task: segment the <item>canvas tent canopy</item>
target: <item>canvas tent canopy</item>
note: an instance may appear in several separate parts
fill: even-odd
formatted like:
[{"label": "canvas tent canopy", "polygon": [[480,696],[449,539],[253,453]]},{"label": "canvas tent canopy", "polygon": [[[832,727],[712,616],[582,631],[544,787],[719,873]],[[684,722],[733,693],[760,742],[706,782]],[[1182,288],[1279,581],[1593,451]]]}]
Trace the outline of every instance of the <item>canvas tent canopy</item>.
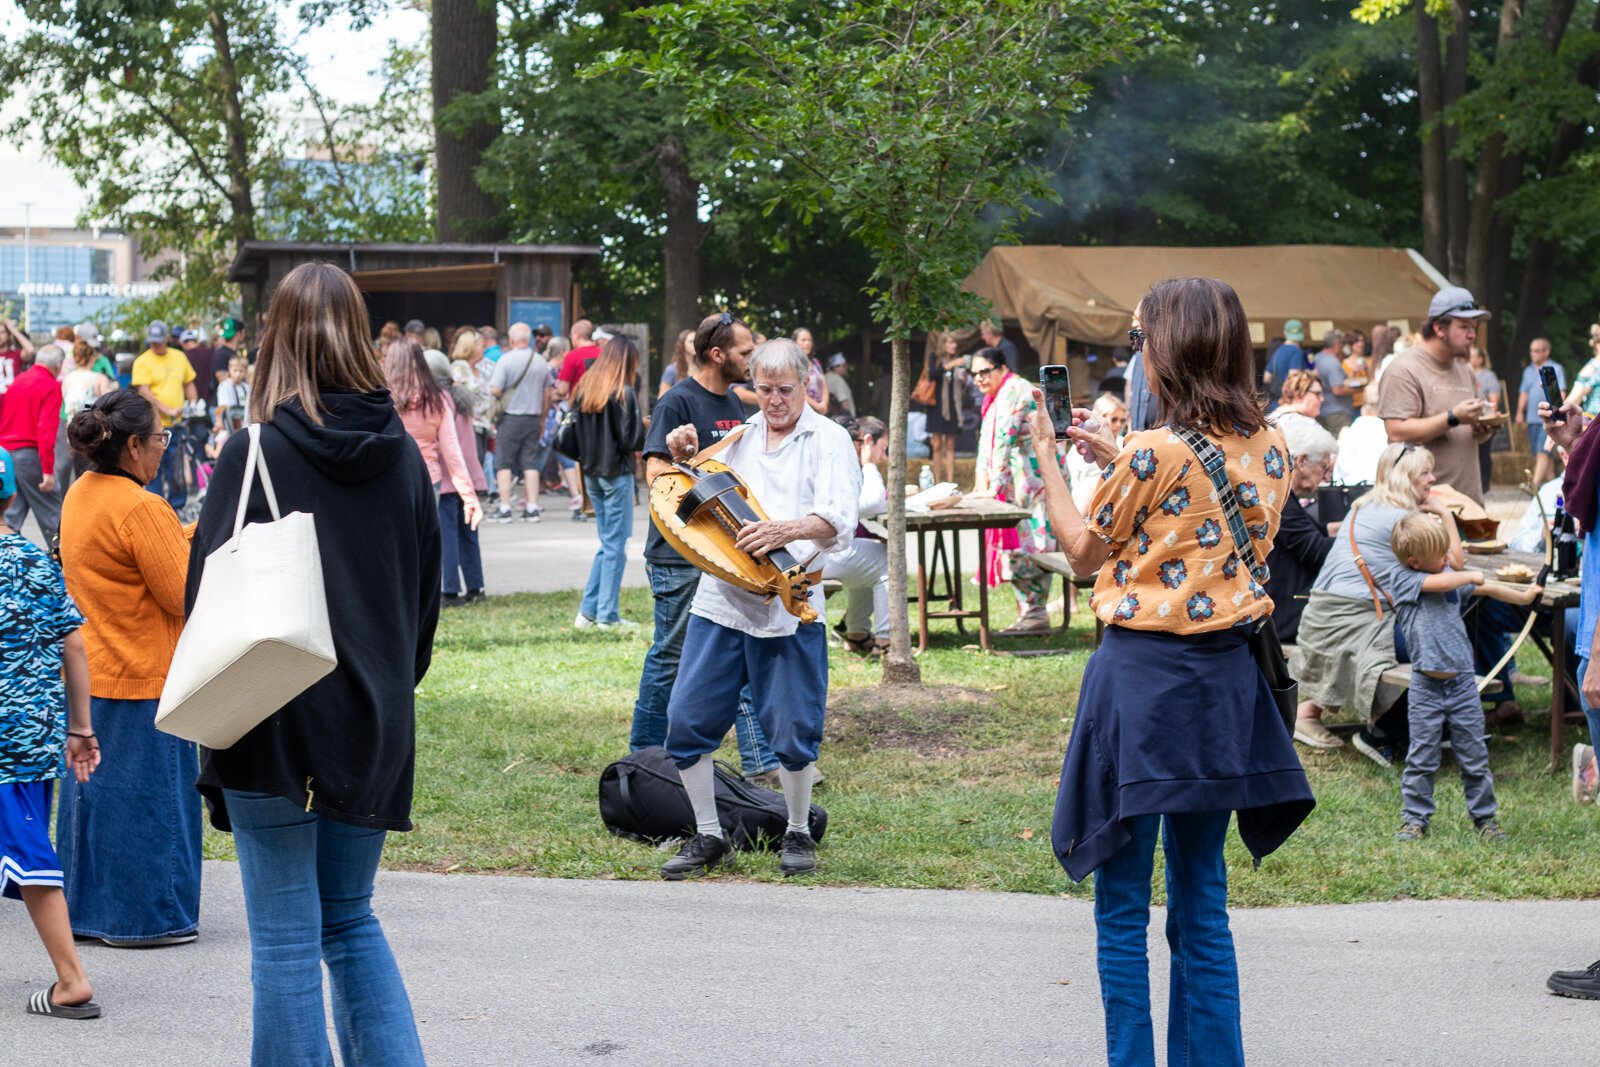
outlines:
[{"label": "canvas tent canopy", "polygon": [[1245,247],[1090,247],[1044,246],[994,247],[965,282],[965,288],[992,301],[995,316],[1018,322],[1032,347],[1046,360],[1063,360],[1068,340],[1101,345],[1125,345],[1133,309],[1153,284],[1168,278],[1186,276],[1216,277],[1232,285],[1240,297],[1257,347],[1282,334],[1285,320],[1300,319],[1312,341],[1329,328],[1369,328],[1380,321],[1418,329],[1432,295],[1449,282],[1421,256],[1410,249],[1312,245]]}]

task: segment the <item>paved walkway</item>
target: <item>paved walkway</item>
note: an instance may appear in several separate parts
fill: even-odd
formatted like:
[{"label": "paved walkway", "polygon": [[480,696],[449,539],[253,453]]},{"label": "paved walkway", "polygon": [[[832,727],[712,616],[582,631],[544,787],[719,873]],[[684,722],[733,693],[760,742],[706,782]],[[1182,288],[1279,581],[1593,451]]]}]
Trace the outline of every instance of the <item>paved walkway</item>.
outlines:
[{"label": "paved walkway", "polygon": [[[969,892],[808,888],[798,885],[577,881],[392,873],[381,875],[378,905],[411,988],[425,1047],[434,1066],[648,1064],[657,1067],[775,1064],[797,1067],[993,1067],[1104,1062],[1090,904],[1082,900]],[[1600,1005],[1550,997],[1541,986],[1553,965],[1582,966],[1599,953],[1598,903],[1432,903],[1248,910],[1233,915],[1243,975],[1247,1049],[1252,1063],[1271,1067],[1403,1065],[1410,1067],[1516,1067],[1586,1061],[1600,1017]],[[85,945],[85,957],[107,1015],[94,1023],[70,1023],[24,1016],[21,1005],[49,971],[21,905],[0,906],[0,1067],[54,1062],[149,1067],[246,1063],[249,1031],[248,949],[236,866],[207,863],[202,938],[192,946],[139,952]],[[1159,911],[1153,919],[1157,1006],[1164,1006],[1167,967]]]}]

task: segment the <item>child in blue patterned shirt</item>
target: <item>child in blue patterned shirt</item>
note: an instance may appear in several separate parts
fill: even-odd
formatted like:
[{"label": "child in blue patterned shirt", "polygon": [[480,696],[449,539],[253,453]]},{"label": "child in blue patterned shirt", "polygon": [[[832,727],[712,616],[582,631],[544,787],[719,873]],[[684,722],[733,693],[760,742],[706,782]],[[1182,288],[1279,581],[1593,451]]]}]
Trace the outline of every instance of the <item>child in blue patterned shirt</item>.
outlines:
[{"label": "child in blue patterned shirt", "polygon": [[[79,782],[87,781],[101,759],[90,718],[88,665],[84,644],[78,630],[84,621],[66,592],[61,568],[36,546],[0,520],[0,690],[6,697],[0,708],[0,896],[23,900],[56,971],[58,981],[28,998],[28,1013],[67,1019],[93,1019],[101,1013],[75,947],[63,886],[63,874],[48,834],[52,785],[69,767]],[[15,472],[10,454],[0,448],[0,515],[16,493]]]}]

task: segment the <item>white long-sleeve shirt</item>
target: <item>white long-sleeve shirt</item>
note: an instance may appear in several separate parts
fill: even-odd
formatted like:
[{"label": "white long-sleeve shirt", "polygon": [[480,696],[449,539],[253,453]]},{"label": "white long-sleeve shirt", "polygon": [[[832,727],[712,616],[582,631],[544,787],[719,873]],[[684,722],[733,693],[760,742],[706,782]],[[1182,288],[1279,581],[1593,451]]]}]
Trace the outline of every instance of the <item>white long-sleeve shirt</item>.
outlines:
[{"label": "white long-sleeve shirt", "polygon": [[[862,473],[858,453],[846,430],[807,406],[793,431],[774,449],[768,451],[766,417],[759,412],[748,420],[744,432],[716,457],[737,472],[770,520],[785,521],[816,514],[831,526],[835,536],[814,541],[799,540],[784,547],[810,571],[821,570],[823,560],[813,558],[816,554],[844,551],[852,542],[858,520]],[[800,622],[776,597],[770,600],[702,573],[690,613],[759,638],[794,635]],[[820,583],[810,589],[810,602],[821,618],[826,607]]]}]

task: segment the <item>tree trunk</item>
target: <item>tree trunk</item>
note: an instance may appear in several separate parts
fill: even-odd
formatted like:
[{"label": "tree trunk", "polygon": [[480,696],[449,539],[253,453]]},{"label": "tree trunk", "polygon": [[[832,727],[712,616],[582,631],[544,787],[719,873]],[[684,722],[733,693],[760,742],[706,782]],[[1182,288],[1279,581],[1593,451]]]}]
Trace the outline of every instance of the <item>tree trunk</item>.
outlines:
[{"label": "tree trunk", "polygon": [[909,278],[892,279],[890,300],[892,350],[887,497],[890,647],[884,659],[883,682],[891,684],[921,684],[920,668],[911,651],[910,642],[907,587],[905,488],[907,471],[907,438],[911,368],[909,344]]},{"label": "tree trunk", "polygon": [[464,125],[446,114],[447,107],[460,97],[481,94],[490,89],[497,37],[496,5],[475,0],[433,0],[431,23],[432,90],[437,184],[437,239],[442,242],[499,239],[504,233],[498,205],[477,180],[476,171],[497,134],[497,124],[475,121]]},{"label": "tree trunk", "polygon": [[237,243],[252,239],[255,234],[253,197],[251,184],[248,133],[243,115],[238,76],[231,45],[226,14],[217,6],[208,9],[208,22],[216,54],[221,92],[221,108],[225,125],[228,192],[233,240]]},{"label": "tree trunk", "polygon": [[665,357],[681,330],[697,327],[699,316],[699,263],[701,231],[698,209],[700,187],[690,174],[682,142],[678,138],[669,136],[658,149],[657,159],[665,194],[666,223],[663,241],[664,297],[664,329],[661,348]]},{"label": "tree trunk", "polygon": [[[1491,305],[1499,299],[1494,292],[1494,277],[1497,272],[1493,259],[1497,226],[1496,201],[1500,194],[1505,141],[1503,131],[1497,129],[1490,134],[1478,156],[1467,230],[1465,284],[1482,304]],[[1508,63],[1522,12],[1522,0],[1502,0],[1494,58],[1496,66]],[[1491,357],[1499,352],[1497,332],[1492,325],[1485,339],[1485,346]]]},{"label": "tree trunk", "polygon": [[[1519,362],[1531,342],[1543,332],[1558,246],[1557,240],[1536,234],[1530,242],[1519,293],[1515,329],[1507,362],[1513,367]],[[1555,177],[1583,145],[1588,133],[1587,124],[1562,121],[1557,130],[1543,173],[1544,177]],[[1576,82],[1592,92],[1600,86],[1600,55],[1591,54],[1577,67]],[[1553,48],[1559,45],[1561,33],[1553,34],[1547,23],[1546,44]],[[1591,26],[1591,33],[1600,33],[1600,7],[1596,7]]]},{"label": "tree trunk", "polygon": [[1443,80],[1440,38],[1438,20],[1427,12],[1425,0],[1415,0],[1417,30],[1418,92],[1421,131],[1422,193],[1421,215],[1424,257],[1440,271],[1448,269],[1448,242],[1446,226],[1445,161],[1445,138],[1443,130],[1436,124],[1442,110]]},{"label": "tree trunk", "polygon": [[[1453,121],[1443,125],[1444,139],[1447,243],[1447,275],[1459,285],[1466,278],[1467,234],[1469,223],[1469,183],[1467,162],[1459,155],[1460,129]],[[1453,0],[1450,31],[1445,47],[1442,107],[1447,110],[1465,95],[1471,46],[1469,12],[1464,0]]]}]

